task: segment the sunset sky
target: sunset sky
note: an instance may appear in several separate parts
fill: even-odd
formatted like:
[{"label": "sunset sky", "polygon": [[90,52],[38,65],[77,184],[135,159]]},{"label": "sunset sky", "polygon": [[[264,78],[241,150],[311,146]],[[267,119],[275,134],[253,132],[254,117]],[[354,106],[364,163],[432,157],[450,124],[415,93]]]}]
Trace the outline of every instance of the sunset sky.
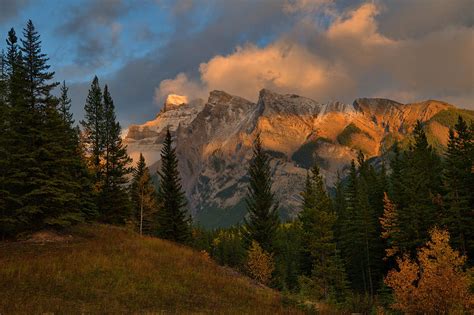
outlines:
[{"label": "sunset sky", "polygon": [[299,94],[323,102],[334,100],[349,102],[358,97],[383,97],[408,102],[430,99],[439,99],[474,110],[474,0],[402,0],[394,1],[320,0],[228,0],[145,0],[137,1],[115,0],[87,1],[21,0],[0,0],[0,30],[3,40],[11,26],[20,33],[27,19],[32,19],[42,37],[43,49],[49,56],[58,80],[65,80],[71,87],[74,111],[79,119],[91,78],[97,73],[102,84],[108,83],[122,123],[141,122],[154,117],[168,93],[205,98],[210,90],[219,89],[253,100],[257,98],[259,89],[266,87],[278,92]]}]

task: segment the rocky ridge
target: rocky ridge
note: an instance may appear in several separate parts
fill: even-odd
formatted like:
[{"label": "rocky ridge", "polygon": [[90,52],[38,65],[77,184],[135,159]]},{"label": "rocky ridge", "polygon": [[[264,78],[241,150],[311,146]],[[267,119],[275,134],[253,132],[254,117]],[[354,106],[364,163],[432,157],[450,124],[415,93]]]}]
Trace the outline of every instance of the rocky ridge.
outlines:
[{"label": "rocky ridge", "polygon": [[212,227],[229,225],[240,221],[245,214],[244,198],[247,180],[246,167],[251,155],[251,146],[256,133],[260,133],[264,147],[272,157],[271,165],[274,179],[274,189],[281,206],[282,218],[292,217],[299,211],[300,193],[307,169],[314,161],[320,165],[328,186],[334,184],[338,172],[342,174],[352,159],[356,157],[358,150],[362,150],[368,158],[382,155],[396,140],[408,141],[407,137],[417,119],[424,121],[432,138],[442,144],[446,142],[448,126],[436,120],[439,113],[457,111],[453,105],[433,100],[410,104],[403,104],[388,99],[372,98],[360,98],[349,104],[339,102],[321,103],[301,96],[289,94],[283,95],[265,89],[260,92],[257,103],[220,91],[212,91],[207,101],[197,100],[179,104],[184,98],[173,97],[174,104],[168,103],[155,119],[142,125],[130,126],[125,142],[131,155],[136,158],[141,151],[154,171],[159,166],[159,155],[165,132],[168,127],[175,138],[183,183],[194,219],[203,225]]}]

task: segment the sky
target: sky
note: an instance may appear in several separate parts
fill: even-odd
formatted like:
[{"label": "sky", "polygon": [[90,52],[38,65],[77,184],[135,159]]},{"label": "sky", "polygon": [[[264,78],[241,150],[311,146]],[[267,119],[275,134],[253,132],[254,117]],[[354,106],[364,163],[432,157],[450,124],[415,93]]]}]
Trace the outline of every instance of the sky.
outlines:
[{"label": "sky", "polygon": [[166,96],[171,93],[206,99],[211,90],[222,90],[256,102],[260,88],[268,88],[276,92],[298,94],[322,102],[335,101],[351,102],[357,97],[384,97],[406,103],[430,99],[443,100],[464,108],[474,109],[474,0],[206,0],[0,0],[0,48],[4,48],[6,34],[12,26],[19,34],[28,19],[32,20],[41,36],[43,51],[48,55],[57,80],[69,84],[76,120],[81,119],[85,100],[92,78],[97,75],[102,85],[108,85],[117,109],[117,116],[124,126],[153,119],[160,109]]}]

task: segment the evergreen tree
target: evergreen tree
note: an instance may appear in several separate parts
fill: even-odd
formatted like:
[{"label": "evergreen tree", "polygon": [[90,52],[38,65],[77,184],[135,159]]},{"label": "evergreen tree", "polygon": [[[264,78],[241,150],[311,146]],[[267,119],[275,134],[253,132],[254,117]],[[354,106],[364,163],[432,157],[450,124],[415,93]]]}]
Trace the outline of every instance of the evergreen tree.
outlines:
[{"label": "evergreen tree", "polygon": [[93,191],[93,176],[87,168],[86,158],[80,140],[80,130],[78,126],[74,126],[73,114],[71,112],[71,100],[69,96],[69,89],[64,80],[60,92],[58,110],[60,117],[68,135],[64,140],[63,145],[67,153],[64,155],[70,158],[70,169],[73,173],[77,181],[77,188],[80,190],[76,192],[79,198],[80,209],[85,219],[89,220],[96,219],[98,215],[96,201],[96,197]]},{"label": "evergreen tree", "polygon": [[391,200],[400,208],[406,207],[406,203],[403,199],[403,179],[402,168],[404,167],[403,162],[404,162],[403,157],[400,151],[400,147],[398,142],[395,142],[392,149],[393,153],[393,156],[390,162],[391,173],[389,177],[390,178],[389,183],[390,192]]},{"label": "evergreen tree", "polygon": [[326,191],[323,179],[318,166],[315,164],[311,170],[311,174],[307,175],[305,189],[302,194],[303,198],[303,208],[299,216],[299,221],[301,222],[303,251],[309,257],[311,264],[311,271],[309,280],[312,291],[316,298],[321,298],[328,299],[333,292],[340,292],[345,290],[345,275],[339,260],[333,231],[336,220],[336,216],[332,208],[331,200]]},{"label": "evergreen tree", "polygon": [[401,253],[409,253],[414,255],[416,248],[425,243],[428,239],[428,231],[440,221],[440,205],[437,201],[441,190],[441,177],[442,171],[440,158],[429,144],[424,131],[422,123],[418,121],[414,128],[413,135],[414,141],[403,155],[401,174],[403,174],[400,180],[401,186],[401,196],[398,197],[401,204],[396,204],[398,210],[401,229],[399,242]]},{"label": "evergreen tree", "polygon": [[444,185],[446,193],[445,196],[445,209],[443,217],[443,222],[451,233],[453,245],[460,250],[463,255],[467,255],[472,261],[474,252],[474,200],[472,191],[474,186],[474,174],[471,169],[474,164],[474,130],[472,130],[460,115],[454,129],[450,129],[448,145],[444,167]]},{"label": "evergreen tree", "polygon": [[345,198],[345,186],[338,170],[337,175],[337,180],[334,187],[335,193],[333,203],[336,216],[336,221],[334,230],[335,232],[335,238],[338,244],[341,244],[342,234],[341,236],[342,231],[342,227],[345,220],[346,209]]},{"label": "evergreen tree", "polygon": [[382,275],[380,264],[382,258],[383,246],[379,240],[379,235],[378,219],[369,198],[371,188],[368,179],[378,177],[371,174],[373,171],[360,151],[358,158],[359,167],[357,169],[354,160],[351,164],[351,167],[345,192],[346,197],[344,214],[340,229],[341,237],[340,241],[343,254],[346,264],[348,277],[353,288],[357,291],[373,296],[381,279]]},{"label": "evergreen tree", "polygon": [[133,171],[129,166],[132,161],[128,155],[125,146],[122,141],[120,124],[116,120],[114,104],[106,84],[103,95],[104,121],[104,128],[99,137],[103,137],[104,153],[103,179],[102,188],[100,193],[99,208],[102,214],[102,219],[107,222],[120,224],[124,223],[131,218],[131,205],[125,187],[128,181],[127,176]]},{"label": "evergreen tree", "polygon": [[187,201],[181,183],[178,167],[178,161],[175,148],[173,148],[171,135],[168,128],[161,154],[161,168],[158,173],[159,177],[159,183],[160,187],[158,192],[158,196],[161,206],[158,213],[158,236],[170,240],[181,243],[186,243],[190,241],[191,234],[190,225],[190,218],[187,213]]},{"label": "evergreen tree", "polygon": [[63,120],[66,124],[72,128],[74,124],[74,120],[70,111],[71,107],[71,100],[68,94],[69,89],[66,85],[65,81],[64,80],[61,86],[60,91],[61,93],[59,99],[59,110]]},{"label": "evergreen tree", "polygon": [[95,76],[91,84],[84,109],[85,111],[85,120],[81,121],[82,129],[82,140],[88,164],[93,173],[95,178],[94,180],[95,190],[98,191],[101,189],[101,182],[103,173],[102,158],[104,154],[104,140],[103,131],[105,127],[105,116],[101,90],[97,76]]},{"label": "evergreen tree", "polygon": [[51,82],[54,76],[54,72],[47,72],[50,67],[47,63],[49,59],[46,55],[41,52],[41,45],[40,36],[36,30],[31,20],[29,20],[23,31],[24,39],[21,40],[22,45],[20,49],[23,54],[23,64],[26,75],[26,94],[25,96],[30,107],[33,108],[38,106],[46,107],[51,101],[51,91],[60,84],[57,82]]},{"label": "evergreen tree", "polygon": [[133,174],[133,178],[130,191],[134,211],[133,212],[135,221],[140,234],[152,234],[156,232],[157,224],[156,219],[158,207],[156,191],[152,182],[150,174],[145,162],[145,159],[141,153],[139,160]]},{"label": "evergreen tree", "polygon": [[271,173],[268,156],[263,150],[260,135],[257,134],[253,147],[253,156],[248,170],[249,178],[248,190],[245,201],[248,215],[245,219],[245,234],[248,241],[255,240],[266,252],[273,252],[273,242],[279,223],[278,210],[278,205],[275,201],[274,193],[271,191],[272,185]]},{"label": "evergreen tree", "polygon": [[73,140],[68,128],[59,118],[59,114],[57,110],[58,102],[50,93],[56,84],[50,82],[54,74],[46,72],[49,67],[46,55],[42,54],[39,36],[30,20],[24,31],[21,48],[19,49],[15,32],[10,30],[7,41],[8,50],[6,60],[8,80],[8,92],[7,101],[9,109],[7,137],[9,142],[6,146],[9,152],[4,184],[8,192],[5,199],[14,226],[9,230],[13,233],[28,229],[32,230],[47,227],[63,227],[82,220],[77,194],[77,178],[71,163],[75,158],[77,152],[68,152],[68,143]]},{"label": "evergreen tree", "polygon": [[8,124],[9,110],[7,103],[7,83],[8,85],[6,70],[6,63],[3,49],[0,56],[0,229],[1,233],[0,238],[5,238],[8,228],[14,221],[13,215],[8,214],[7,204],[6,199],[9,193],[5,184],[8,164],[8,158],[7,143],[8,145],[7,133],[9,128]]},{"label": "evergreen tree", "polygon": [[8,33],[7,42],[7,52],[3,60],[2,71],[4,96],[2,116],[4,117],[3,124],[1,150],[2,154],[1,158],[2,168],[2,202],[1,200],[2,214],[1,224],[2,232],[2,237],[8,235],[12,235],[19,231],[27,223],[28,216],[22,208],[23,202],[23,197],[29,190],[29,171],[32,166],[31,149],[33,141],[32,140],[33,122],[31,113],[27,109],[24,99],[24,91],[25,81],[21,53],[18,47],[18,39],[13,28]]},{"label": "evergreen tree", "polygon": [[81,189],[78,174],[82,163],[77,155],[77,137],[70,124],[63,121],[58,108],[59,102],[50,92],[60,83],[52,82],[55,72],[48,72],[49,68],[47,55],[42,53],[40,37],[30,19],[23,31],[23,36],[21,48],[25,81],[24,95],[28,110],[33,114],[32,126],[38,131],[34,134],[32,146],[28,149],[33,153],[34,163],[36,168],[30,177],[31,189],[25,197],[25,203],[32,214],[30,221],[34,227],[40,228],[44,226],[63,227],[83,220],[83,215],[80,208],[79,193]]}]

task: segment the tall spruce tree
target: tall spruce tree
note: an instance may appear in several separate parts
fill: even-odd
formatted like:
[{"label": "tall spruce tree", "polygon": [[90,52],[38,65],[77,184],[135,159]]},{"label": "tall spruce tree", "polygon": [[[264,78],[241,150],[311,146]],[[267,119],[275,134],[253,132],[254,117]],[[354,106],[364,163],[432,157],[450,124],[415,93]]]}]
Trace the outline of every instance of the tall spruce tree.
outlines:
[{"label": "tall spruce tree", "polygon": [[4,66],[3,74],[4,82],[4,91],[6,95],[4,103],[4,128],[2,138],[2,147],[4,154],[2,157],[2,193],[3,197],[2,204],[3,209],[2,222],[2,236],[13,235],[25,227],[29,218],[28,212],[22,207],[24,195],[30,190],[28,181],[30,172],[33,162],[31,149],[33,142],[33,115],[27,108],[24,96],[25,79],[23,68],[23,61],[21,53],[18,46],[18,39],[13,28],[8,31],[8,36],[6,40],[7,50],[5,57],[3,60]]},{"label": "tall spruce tree", "polygon": [[161,153],[161,168],[158,172],[159,180],[159,187],[158,196],[161,206],[158,212],[158,236],[162,238],[181,243],[186,243],[190,241],[191,235],[190,217],[187,212],[187,201],[181,183],[178,167],[178,160],[175,149],[173,146],[171,135],[168,128]]},{"label": "tall spruce tree", "polygon": [[65,129],[65,135],[63,145],[64,149],[66,150],[63,158],[64,160],[69,159],[69,168],[73,173],[73,175],[76,180],[76,187],[79,191],[75,191],[79,199],[79,207],[85,219],[88,220],[96,219],[98,215],[95,197],[93,190],[93,177],[88,169],[85,156],[80,141],[80,130],[78,126],[74,126],[74,122],[73,115],[71,111],[71,100],[69,96],[69,89],[64,80],[60,90],[61,91],[58,101],[58,112]]},{"label": "tall spruce tree", "polygon": [[[341,235],[340,240],[341,249],[347,266],[347,273],[353,289],[374,296],[379,282],[382,278],[382,273],[380,266],[383,253],[383,245],[379,237],[380,230],[378,220],[372,200],[370,200],[372,182],[368,179],[377,179],[377,175],[367,162],[361,152],[359,152],[357,169],[354,160],[351,164],[350,172],[345,190],[345,209],[343,212],[343,220],[338,221],[341,226],[338,229]],[[374,188],[378,184],[374,182]]]},{"label": "tall spruce tree", "polygon": [[12,216],[8,214],[6,198],[9,194],[6,185],[6,179],[8,163],[8,158],[7,143],[8,145],[7,133],[9,128],[8,124],[9,108],[7,104],[7,84],[6,63],[4,51],[2,49],[0,57],[0,238],[4,239],[6,235],[8,227],[14,220]]},{"label": "tall spruce tree", "polygon": [[66,85],[65,81],[64,80],[61,86],[60,91],[61,93],[59,97],[59,110],[63,120],[68,126],[72,128],[74,124],[74,121],[72,113],[70,112],[71,108],[71,100],[68,93],[69,93],[69,89]]},{"label": "tall spruce tree", "polygon": [[103,181],[99,199],[99,208],[102,213],[103,220],[107,222],[122,224],[131,219],[131,206],[125,186],[128,182],[127,176],[133,171],[130,165],[132,161],[127,152],[126,147],[122,141],[120,124],[116,120],[114,103],[108,89],[107,85],[105,85],[103,94],[104,122],[102,133],[98,135],[103,137],[104,153]]},{"label": "tall spruce tree", "polygon": [[28,104],[32,107],[44,107],[50,105],[51,101],[51,91],[60,83],[51,81],[54,77],[54,72],[47,72],[50,67],[47,63],[49,59],[46,55],[41,52],[41,45],[40,36],[36,30],[33,23],[30,19],[23,31],[24,38],[21,41],[22,45],[20,49],[23,54],[23,64],[26,74],[26,96]]},{"label": "tall spruce tree", "polygon": [[401,171],[402,176],[398,179],[401,183],[392,183],[392,187],[399,185],[401,188],[401,195],[393,198],[398,210],[399,220],[401,228],[400,235],[398,242],[401,254],[406,253],[414,255],[417,248],[426,242],[429,237],[429,230],[435,226],[441,219],[440,203],[438,201],[442,188],[441,177],[442,171],[440,158],[429,144],[421,122],[417,121],[413,133],[413,141],[408,150],[404,152],[400,162],[402,166]]},{"label": "tall spruce tree", "polygon": [[84,108],[85,114],[84,120],[81,121],[82,129],[82,140],[88,164],[95,178],[94,181],[95,190],[98,191],[101,189],[103,171],[102,158],[104,154],[104,140],[103,131],[105,127],[105,116],[102,95],[102,93],[97,76],[95,76],[90,87]]},{"label": "tall spruce tree", "polygon": [[157,193],[151,179],[148,167],[147,168],[144,156],[140,152],[140,157],[136,167],[135,168],[133,174],[133,178],[130,191],[133,209],[134,222],[135,220],[137,228],[140,234],[152,234],[156,233],[157,225],[157,214],[158,208]]},{"label": "tall spruce tree", "polygon": [[68,148],[67,144],[72,138],[72,134],[68,132],[68,126],[59,119],[57,100],[51,95],[51,91],[57,84],[51,81],[55,73],[49,71],[48,58],[41,51],[41,42],[32,22],[30,20],[25,28],[21,47],[18,46],[18,40],[13,29],[8,33],[6,62],[7,68],[7,85],[8,127],[6,131],[9,140],[5,144],[9,153],[6,162],[7,168],[4,184],[7,190],[5,201],[11,218],[9,230],[11,234],[26,230],[32,230],[48,227],[63,227],[82,220],[77,194],[77,180],[70,163],[77,152],[67,152]]},{"label": "tall spruce tree", "polygon": [[449,137],[448,146],[444,163],[444,171],[443,176],[445,191],[445,210],[443,216],[443,222],[447,227],[452,237],[451,241],[455,247],[459,249],[461,253],[468,256],[473,262],[474,248],[474,199],[473,195],[474,181],[474,173],[471,171],[474,164],[474,130],[472,130],[460,115],[456,124],[449,132]]},{"label": "tall spruce tree", "polygon": [[273,242],[279,223],[278,208],[278,204],[272,191],[272,183],[269,156],[264,152],[259,134],[257,134],[253,146],[253,156],[248,170],[249,180],[248,188],[246,198],[247,217],[245,219],[245,234],[248,241],[256,240],[264,250],[268,252],[273,252]]},{"label": "tall spruce tree", "polygon": [[76,222],[82,221],[83,217],[80,207],[79,195],[80,187],[77,175],[77,167],[80,163],[77,156],[77,138],[70,125],[62,120],[58,107],[60,102],[50,93],[59,83],[53,81],[55,72],[49,72],[48,57],[42,53],[40,37],[30,19],[23,31],[23,37],[20,49],[22,53],[25,82],[24,96],[28,109],[33,115],[33,126],[37,132],[33,137],[33,142],[30,149],[33,154],[34,162],[36,168],[30,177],[31,189],[25,197],[27,208],[32,210],[31,225],[38,228],[45,226],[54,227],[64,227]]},{"label": "tall spruce tree", "polygon": [[302,210],[299,215],[302,231],[303,257],[309,257],[310,265],[309,279],[311,290],[317,299],[329,299],[336,292],[343,293],[346,288],[345,275],[342,264],[339,258],[334,237],[334,227],[336,220],[336,216],[333,210],[331,200],[326,191],[323,179],[318,166],[315,164],[307,175],[305,189],[302,194],[303,198],[303,203]]}]

